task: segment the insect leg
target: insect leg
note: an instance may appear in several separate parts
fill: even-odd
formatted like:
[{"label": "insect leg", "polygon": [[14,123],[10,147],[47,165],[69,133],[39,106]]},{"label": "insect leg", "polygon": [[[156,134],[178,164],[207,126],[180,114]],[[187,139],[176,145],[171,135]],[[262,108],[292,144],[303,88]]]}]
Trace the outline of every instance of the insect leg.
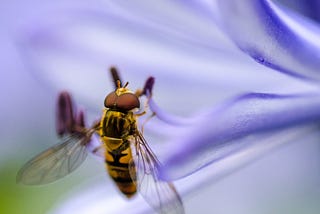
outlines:
[{"label": "insect leg", "polygon": [[143,135],[144,132],[144,127],[148,121],[149,121],[157,114],[154,112],[152,112],[152,114],[148,116],[142,124],[141,127],[141,131]]}]

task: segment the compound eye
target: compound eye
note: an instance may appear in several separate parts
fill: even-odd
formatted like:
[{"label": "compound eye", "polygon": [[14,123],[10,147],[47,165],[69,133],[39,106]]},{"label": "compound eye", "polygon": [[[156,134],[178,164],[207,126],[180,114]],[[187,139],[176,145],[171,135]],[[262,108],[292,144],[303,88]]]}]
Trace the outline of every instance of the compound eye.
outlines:
[{"label": "compound eye", "polygon": [[117,96],[115,92],[111,92],[111,93],[107,95],[105,99],[104,104],[106,108],[112,108],[116,107],[117,103],[118,96]]},{"label": "compound eye", "polygon": [[136,108],[140,108],[140,102],[138,98],[135,94],[127,93],[126,93],[119,96],[117,101],[116,102],[117,108],[124,111],[128,111],[133,109]]}]

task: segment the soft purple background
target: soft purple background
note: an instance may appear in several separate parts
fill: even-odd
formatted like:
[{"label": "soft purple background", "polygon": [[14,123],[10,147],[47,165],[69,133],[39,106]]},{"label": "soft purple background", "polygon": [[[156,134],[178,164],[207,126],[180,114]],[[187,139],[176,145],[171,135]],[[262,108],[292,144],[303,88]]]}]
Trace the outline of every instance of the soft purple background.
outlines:
[{"label": "soft purple background", "polygon": [[[83,94],[77,85],[68,84],[60,79],[65,74],[66,70],[56,71],[59,78],[54,78],[45,70],[45,66],[39,66],[42,70],[35,72],[30,64],[26,62],[24,56],[21,52],[21,46],[17,46],[18,38],[24,38],[21,27],[31,19],[30,17],[37,17],[30,23],[35,23],[56,18],[54,14],[46,13],[45,9],[52,8],[49,4],[32,1],[25,2],[16,0],[3,2],[0,15],[0,23],[2,27],[0,31],[0,70],[1,74],[0,87],[1,102],[0,107],[0,134],[1,138],[0,167],[15,162],[20,162],[14,166],[18,169],[19,165],[34,154],[51,145],[55,142],[54,123],[54,114],[55,96],[59,88],[69,88],[74,91],[82,104],[89,103],[91,108],[98,116],[100,107],[99,101],[100,95],[105,93],[104,89],[92,88],[94,98]],[[318,201],[320,194],[320,181],[319,134],[313,134],[279,149],[218,182],[214,180],[183,197],[187,213],[217,213],[318,213],[320,209]],[[217,82],[222,83],[215,91],[217,98],[207,103],[195,93],[192,100],[202,100],[198,107],[209,108],[214,104],[238,92],[260,89],[256,81],[267,79],[272,80],[280,78],[287,79],[281,75],[271,72],[270,76],[266,75],[264,68],[244,56],[226,39],[221,39],[227,43],[228,50],[225,54],[231,54],[241,62],[235,65],[228,63],[227,69],[231,83],[223,84],[226,76],[203,74],[206,79],[199,86],[201,90],[206,91],[204,97],[214,92],[204,90],[212,84],[209,78],[222,77]],[[186,68],[188,76],[183,73],[176,73],[174,77],[182,82],[172,84],[172,78],[168,75],[156,70],[152,73],[157,79],[158,103],[173,113],[179,113],[185,99],[176,95],[187,90],[191,91],[196,89],[190,87],[190,79],[199,79],[198,75],[192,76],[192,72]],[[64,203],[71,199],[87,194],[94,194],[89,190],[96,185],[99,190],[106,188],[105,194],[115,194],[110,196],[122,200],[104,174],[103,165],[96,175],[92,176],[87,173],[87,183],[73,190],[76,194],[66,193],[56,206]],[[250,71],[240,82],[237,78],[233,79],[233,71],[238,69],[239,64],[244,64],[245,68],[261,69],[263,76],[259,78],[260,73],[255,76],[250,76]],[[102,76],[105,71],[93,75],[92,84],[102,85],[109,79]],[[159,53],[160,62],[165,62],[165,54],[182,46],[178,45],[168,51],[168,47],[178,39],[165,43],[165,51]],[[271,81],[260,87],[267,91],[274,91],[282,87],[278,84],[274,88]],[[98,168],[100,163],[90,159],[87,168],[93,167]],[[213,55],[205,58],[205,62],[209,61],[210,57],[223,60],[225,55]],[[183,115],[188,114],[194,110],[194,106],[184,110]],[[242,81],[249,81],[242,85],[236,85]],[[138,71],[143,66],[131,69]],[[194,174],[193,179],[197,181],[197,174]],[[103,66],[99,64],[98,68],[103,70]],[[174,53],[173,58],[180,55]],[[69,3],[69,8],[75,4]],[[157,36],[153,39],[159,42]],[[183,68],[181,63],[177,68]],[[11,182],[16,182],[13,176]],[[123,67],[130,68],[130,63],[129,65]],[[105,63],[106,68],[109,63]],[[184,80],[189,84],[184,84]],[[33,27],[37,27],[36,23]]]}]

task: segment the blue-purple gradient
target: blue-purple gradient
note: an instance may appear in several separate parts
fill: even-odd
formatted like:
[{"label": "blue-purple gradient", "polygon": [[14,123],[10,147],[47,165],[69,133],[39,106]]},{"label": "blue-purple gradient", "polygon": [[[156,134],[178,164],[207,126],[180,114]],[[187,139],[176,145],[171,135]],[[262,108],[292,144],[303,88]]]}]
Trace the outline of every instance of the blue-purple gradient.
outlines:
[{"label": "blue-purple gradient", "polygon": [[[207,13],[214,11],[207,7],[206,13],[200,7],[189,7],[181,1],[164,1],[159,3],[144,1],[134,1],[130,3],[125,1],[67,1],[46,2],[33,0],[27,1],[18,0],[12,1],[7,0],[2,3],[0,11],[0,60],[1,78],[0,91],[1,99],[0,112],[1,132],[0,167],[10,164],[17,169],[28,158],[53,144],[56,140],[54,118],[56,93],[60,90],[68,89],[74,94],[77,101],[89,111],[91,119],[99,117],[105,93],[111,90],[106,70],[112,65],[118,66],[124,79],[130,81],[130,87],[134,90],[142,86],[145,79],[150,75],[156,78],[154,99],[161,108],[170,113],[182,117],[196,118],[201,114],[205,115],[225,101],[244,93],[253,92],[280,94],[309,93],[319,90],[317,83],[303,82],[257,63],[236,47]],[[237,213],[319,213],[320,181],[320,151],[319,136],[314,125],[310,126],[300,121],[307,135],[299,135],[284,146],[274,148],[265,155],[264,148],[259,147],[261,154],[246,150],[216,161],[188,177],[175,182],[182,195],[187,213]],[[119,213],[136,207],[136,213],[148,212],[144,200],[125,201],[118,193],[104,171],[103,163],[89,158],[81,173],[73,176],[74,191],[62,193],[46,212],[59,213],[69,213],[75,209],[79,213]],[[181,126],[169,125],[155,119],[146,128],[146,137],[161,160],[175,160],[167,155],[176,153],[168,149],[179,148],[179,145],[170,146],[167,142],[184,142],[183,138],[172,140],[180,134],[189,130]],[[301,132],[296,130],[282,130],[276,125],[267,131],[279,128],[279,132],[249,135],[248,138],[255,142],[267,143],[288,140],[283,136]],[[317,100],[305,101],[313,107],[311,112],[302,105],[294,111],[297,115],[301,111],[306,115],[316,112]],[[216,118],[209,118],[202,123],[203,139],[212,137],[206,128],[218,124],[210,123]],[[13,198],[17,198],[16,203],[12,202],[17,207],[22,200],[12,190]],[[187,168],[183,168],[182,175],[193,172],[186,163]],[[270,126],[280,117],[276,116],[269,121]],[[289,121],[297,122],[293,112]],[[241,143],[245,138],[231,143]],[[198,159],[202,157],[200,153],[195,153]],[[2,208],[11,206],[0,205],[0,214]],[[189,156],[185,152],[186,162]],[[37,197],[31,193],[28,197]],[[205,142],[199,142],[200,147]],[[13,175],[12,182],[16,182]],[[250,159],[252,152],[254,157]]]}]

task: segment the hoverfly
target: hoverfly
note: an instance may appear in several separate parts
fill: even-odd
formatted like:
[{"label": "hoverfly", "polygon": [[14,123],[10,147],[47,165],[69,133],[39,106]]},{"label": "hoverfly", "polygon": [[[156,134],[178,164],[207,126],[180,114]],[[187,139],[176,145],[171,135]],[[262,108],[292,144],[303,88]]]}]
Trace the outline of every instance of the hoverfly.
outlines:
[{"label": "hoverfly", "polygon": [[55,181],[65,176],[75,170],[85,159],[88,152],[87,147],[93,135],[98,135],[101,140],[101,146],[93,150],[94,153],[102,153],[104,157],[107,171],[116,184],[119,189],[125,196],[129,198],[135,194],[138,190],[148,203],[159,213],[175,213],[183,214],[184,210],[182,202],[180,197],[172,183],[163,181],[158,178],[160,163],[155,155],[148,145],[137,125],[137,118],[145,112],[140,112],[140,102],[139,97],[146,95],[148,90],[150,95],[154,80],[152,77],[147,80],[144,89],[134,93],[127,88],[128,82],[123,87],[115,67],[110,69],[116,84],[116,89],[107,95],[104,101],[104,107],[102,118],[87,129],[84,125],[84,120],[83,111],[74,116],[70,95],[66,92],[61,94],[58,100],[58,122],[57,130],[59,135],[67,135],[60,143],[46,150],[33,158],[24,165],[17,174],[17,182],[28,185],[34,185],[47,184]]}]

